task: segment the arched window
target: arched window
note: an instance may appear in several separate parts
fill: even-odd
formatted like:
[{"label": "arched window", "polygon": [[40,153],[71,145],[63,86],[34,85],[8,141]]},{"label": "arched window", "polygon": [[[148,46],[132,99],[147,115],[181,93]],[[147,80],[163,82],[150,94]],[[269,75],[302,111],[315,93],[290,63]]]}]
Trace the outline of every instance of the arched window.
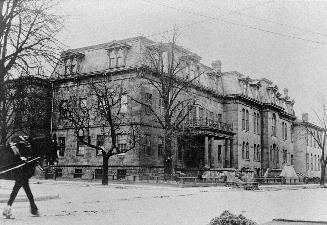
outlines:
[{"label": "arched window", "polygon": [[244,160],[245,156],[245,142],[243,142],[242,147],[242,157]]},{"label": "arched window", "polygon": [[246,131],[249,131],[249,112],[250,111],[246,110]]},{"label": "arched window", "polygon": [[279,149],[277,146],[276,151],[276,164],[278,168],[279,165]]},{"label": "arched window", "polygon": [[257,119],[257,115],[254,111],[253,121],[254,133],[256,133],[256,132],[257,124],[256,126]]},{"label": "arched window", "polygon": [[246,159],[249,159],[249,144],[247,141],[246,146]]},{"label": "arched window", "polygon": [[259,143],[257,146],[257,160],[260,161],[261,159],[261,151]]},{"label": "arched window", "polygon": [[242,130],[245,130],[245,109],[242,109]]},{"label": "arched window", "polygon": [[273,151],[273,147],[271,145],[270,147],[270,156],[269,154],[270,159],[271,160],[269,160],[271,164],[273,163],[274,159]]},{"label": "arched window", "polygon": [[311,152],[311,170],[313,170],[313,156]]},{"label": "arched window", "polygon": [[274,113],[272,116],[272,135],[275,136],[276,136],[276,116]]},{"label": "arched window", "polygon": [[260,116],[258,112],[257,117],[257,134],[260,134]]}]

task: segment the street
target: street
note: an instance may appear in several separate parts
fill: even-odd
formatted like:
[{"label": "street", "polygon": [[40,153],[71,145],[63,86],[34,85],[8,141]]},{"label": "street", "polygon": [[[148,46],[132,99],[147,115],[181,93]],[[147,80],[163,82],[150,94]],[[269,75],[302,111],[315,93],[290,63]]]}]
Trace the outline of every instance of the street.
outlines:
[{"label": "street", "polygon": [[[327,201],[327,189],[320,188],[316,185],[298,186],[267,186],[258,191],[247,191],[239,189],[223,187],[182,188],[169,186],[144,184],[109,184],[109,186],[103,186],[99,183],[62,181],[32,180],[31,187],[41,213],[41,217],[32,217],[29,212],[29,203],[24,201],[25,193],[21,189],[17,200],[13,205],[13,211],[14,219],[7,219],[1,218],[1,224],[61,224],[91,224],[140,225],[171,225],[175,224],[182,225],[205,225],[214,217],[219,216],[223,210],[229,210],[236,215],[240,213],[260,224],[269,221],[275,218],[313,220],[327,221],[327,210],[325,206]],[[0,191],[1,209],[6,205],[5,200],[9,196],[13,182],[0,180]]]}]

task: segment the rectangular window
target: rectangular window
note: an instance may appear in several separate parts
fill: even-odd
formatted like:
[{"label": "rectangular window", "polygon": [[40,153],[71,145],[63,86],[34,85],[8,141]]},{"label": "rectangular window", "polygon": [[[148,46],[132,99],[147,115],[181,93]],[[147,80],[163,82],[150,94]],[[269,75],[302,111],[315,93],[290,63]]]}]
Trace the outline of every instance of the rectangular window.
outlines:
[{"label": "rectangular window", "polygon": [[212,124],[212,122],[214,118],[213,119],[214,115],[213,112],[208,111],[207,120],[209,123],[210,124]]},{"label": "rectangular window", "polygon": [[152,94],[148,93],[145,93],[145,105],[146,103],[145,108],[145,112],[148,116],[149,115],[151,114],[152,104]]},{"label": "rectangular window", "polygon": [[158,154],[159,156],[163,155],[163,137],[159,137],[158,140]]},{"label": "rectangular window", "polygon": [[217,116],[219,117],[217,119],[220,124],[222,121],[222,114],[218,114]]},{"label": "rectangular window", "polygon": [[218,161],[221,162],[221,159],[222,147],[221,145],[218,145]]},{"label": "rectangular window", "polygon": [[254,158],[253,157],[254,161],[258,160],[257,159],[256,160],[257,154],[256,150],[257,152],[256,145],[255,143],[254,146],[254,156],[253,154]]},{"label": "rectangular window", "polygon": [[126,177],[126,171],[127,173],[126,169],[117,169],[117,177],[118,181],[120,179],[125,179]]},{"label": "rectangular window", "polygon": [[[103,148],[101,149],[105,149],[105,135],[97,135],[97,146]],[[98,156],[102,155],[102,151],[97,149],[96,151],[96,155]]]},{"label": "rectangular window", "polygon": [[59,105],[59,119],[63,119],[67,118],[68,113],[67,110],[67,100],[62,100]]},{"label": "rectangular window", "polygon": [[63,157],[65,152],[65,137],[58,137],[58,144],[59,156]]},{"label": "rectangular window", "polygon": [[151,153],[151,136],[149,135],[145,135],[145,143],[144,148],[145,154],[150,155]]},{"label": "rectangular window", "polygon": [[102,179],[103,170],[101,169],[95,169],[94,174],[94,179]]},{"label": "rectangular window", "polygon": [[116,59],[116,67],[126,66],[124,64],[123,50],[121,48],[118,52],[117,50]]},{"label": "rectangular window", "polygon": [[83,174],[82,173],[82,169],[75,169],[74,174],[74,178],[81,178]]},{"label": "rectangular window", "polygon": [[77,151],[76,155],[79,156],[84,156],[85,152],[86,145],[82,142],[81,143],[81,139],[85,141],[90,141],[90,137],[89,136],[88,140],[83,136],[79,136],[77,139]]},{"label": "rectangular window", "polygon": [[62,168],[55,168],[56,177],[62,177]]},{"label": "rectangular window", "polygon": [[162,98],[160,97],[159,96],[158,103],[159,111],[160,113],[164,113],[164,103]]},{"label": "rectangular window", "polygon": [[128,109],[128,99],[126,94],[125,94],[121,96],[121,108],[120,112],[122,113],[126,113]]},{"label": "rectangular window", "polygon": [[110,51],[109,54],[109,68],[113,68],[116,67],[116,55],[114,51]]},{"label": "rectangular window", "polygon": [[310,154],[306,153],[306,169],[309,170],[309,155]]},{"label": "rectangular window", "polygon": [[127,140],[128,136],[124,134],[120,134],[118,135],[117,136],[117,147],[118,147],[120,152],[126,152],[128,148],[127,144]]}]

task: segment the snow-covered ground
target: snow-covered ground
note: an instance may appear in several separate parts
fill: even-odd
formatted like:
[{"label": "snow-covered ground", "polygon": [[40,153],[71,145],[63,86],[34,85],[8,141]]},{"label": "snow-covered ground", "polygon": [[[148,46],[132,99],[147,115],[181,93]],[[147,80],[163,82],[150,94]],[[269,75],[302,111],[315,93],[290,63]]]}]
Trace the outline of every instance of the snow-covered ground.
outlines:
[{"label": "snow-covered ground", "polygon": [[[248,191],[223,187],[211,187],[183,188],[167,186],[139,184],[112,184],[103,187],[100,183],[51,181],[39,181],[33,180],[31,186],[33,192],[36,197],[53,196],[59,195],[60,199],[55,199],[37,202],[42,217],[30,217],[28,202],[15,202],[13,206],[14,219],[0,219],[0,224],[43,224],[55,225],[76,224],[86,224],[136,225],[207,225],[212,218],[221,214],[223,210],[229,210],[235,214],[241,213],[247,217],[259,223],[269,222],[274,218],[314,220],[320,220],[327,221],[327,188],[322,189],[312,185],[302,188],[294,186],[288,187],[278,186],[267,188],[257,191]],[[8,195],[13,182],[0,180],[0,198]],[[22,189],[18,195],[25,195]],[[0,207],[3,208],[6,204],[1,202]]]}]

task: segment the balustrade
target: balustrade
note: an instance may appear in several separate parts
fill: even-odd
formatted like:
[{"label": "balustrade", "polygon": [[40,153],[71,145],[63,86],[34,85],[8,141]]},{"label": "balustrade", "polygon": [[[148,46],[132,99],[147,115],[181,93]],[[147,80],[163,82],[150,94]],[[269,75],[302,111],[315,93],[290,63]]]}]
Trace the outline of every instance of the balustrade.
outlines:
[{"label": "balustrade", "polygon": [[192,127],[196,127],[204,129],[206,128],[209,129],[213,129],[222,130],[228,132],[232,132],[233,130],[232,124],[230,124],[213,120],[211,119],[189,119],[184,122],[184,125],[191,128]]}]

